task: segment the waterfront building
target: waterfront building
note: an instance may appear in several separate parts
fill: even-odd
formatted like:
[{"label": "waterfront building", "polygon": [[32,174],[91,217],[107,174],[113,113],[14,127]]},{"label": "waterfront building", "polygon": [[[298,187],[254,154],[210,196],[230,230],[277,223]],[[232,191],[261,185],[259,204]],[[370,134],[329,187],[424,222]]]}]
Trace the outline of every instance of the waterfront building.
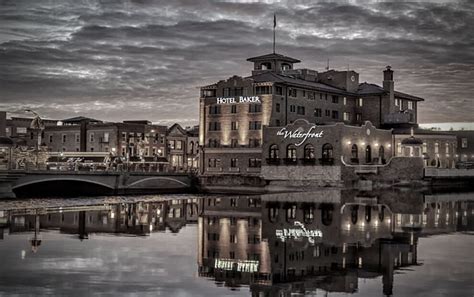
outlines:
[{"label": "waterfront building", "polygon": [[171,169],[172,168],[177,171],[192,170],[196,170],[198,167],[198,158],[199,154],[198,147],[198,139],[199,127],[197,126],[184,128],[176,122],[175,124],[168,129],[167,136],[169,157]]},{"label": "waterfront building", "polygon": [[[31,147],[37,146],[38,142],[38,136],[41,136],[42,141],[44,141],[44,131],[40,131],[31,128],[31,125],[33,118],[17,117],[11,117],[10,119],[6,119],[6,123],[5,132],[6,136],[12,139],[16,145],[21,145]],[[48,119],[41,119],[45,127],[53,127],[57,125],[59,121]]]},{"label": "waterfront building", "polygon": [[384,72],[383,87],[365,83],[359,85],[358,74],[354,71],[337,71],[333,70],[320,73],[307,69],[294,69],[293,65],[301,61],[278,54],[271,54],[248,59],[255,64],[251,76],[242,78],[235,76],[201,88],[200,109],[200,145],[202,146],[201,173],[205,175],[224,174],[238,174],[259,175],[262,161],[263,127],[284,127],[301,118],[318,125],[330,125],[340,122],[349,125],[362,125],[368,120],[377,128],[386,126],[393,123],[404,124],[416,123],[417,103],[424,99],[394,91],[393,70],[387,68]]}]

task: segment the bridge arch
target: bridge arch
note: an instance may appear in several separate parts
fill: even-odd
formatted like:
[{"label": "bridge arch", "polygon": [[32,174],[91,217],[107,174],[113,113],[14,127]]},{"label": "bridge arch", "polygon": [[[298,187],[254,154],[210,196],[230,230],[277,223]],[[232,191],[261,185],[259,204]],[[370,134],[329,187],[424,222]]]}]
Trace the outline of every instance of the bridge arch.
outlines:
[{"label": "bridge arch", "polygon": [[31,196],[33,192],[35,196],[67,196],[113,194],[115,189],[110,185],[98,181],[74,177],[48,177],[46,178],[40,178],[36,180],[30,180],[18,183],[12,186],[13,192],[18,196]]},{"label": "bridge arch", "polygon": [[135,181],[126,186],[128,188],[130,188],[146,182],[153,181],[159,181],[159,180],[177,183],[178,184],[181,186],[185,187],[189,187],[189,184],[174,178],[161,176],[154,176],[152,177],[142,178],[142,179]]}]

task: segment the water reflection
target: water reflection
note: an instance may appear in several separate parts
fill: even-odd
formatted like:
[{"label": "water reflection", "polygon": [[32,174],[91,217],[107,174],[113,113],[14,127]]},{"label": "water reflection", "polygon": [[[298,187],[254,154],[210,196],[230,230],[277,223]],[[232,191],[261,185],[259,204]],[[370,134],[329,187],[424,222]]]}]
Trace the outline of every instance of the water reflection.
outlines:
[{"label": "water reflection", "polygon": [[100,240],[89,236],[93,234],[109,234],[121,237],[147,237],[155,233],[179,233],[185,225],[196,225],[197,247],[194,253],[197,257],[198,273],[200,280],[235,289],[243,286],[249,287],[252,296],[289,296],[296,293],[306,294],[320,290],[327,292],[354,293],[359,291],[359,279],[378,279],[378,295],[392,296],[394,289],[394,275],[399,271],[421,265],[418,259],[418,244],[420,238],[432,235],[474,231],[473,195],[426,195],[421,193],[373,192],[368,193],[348,191],[328,190],[314,193],[275,194],[256,196],[209,196],[205,197],[187,196],[182,199],[161,199],[152,202],[140,201],[67,206],[57,202],[36,207],[32,205],[26,208],[0,202],[0,243],[7,235],[28,234],[28,243],[33,253],[41,253],[41,247],[47,239],[41,234],[54,232],[74,237],[81,241]]}]

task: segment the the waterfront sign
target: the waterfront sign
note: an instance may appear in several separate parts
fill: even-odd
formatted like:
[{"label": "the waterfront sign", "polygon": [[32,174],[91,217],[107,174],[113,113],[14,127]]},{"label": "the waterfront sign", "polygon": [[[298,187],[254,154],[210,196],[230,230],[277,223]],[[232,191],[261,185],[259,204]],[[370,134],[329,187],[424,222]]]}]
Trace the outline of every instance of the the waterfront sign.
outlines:
[{"label": "the waterfront sign", "polygon": [[312,138],[322,138],[323,136],[323,130],[316,132],[317,126],[313,125],[314,126],[310,127],[308,131],[304,132],[302,127],[292,131],[287,130],[285,127],[278,131],[276,135],[279,136],[283,136],[284,139],[296,139],[300,140],[299,142],[295,143],[295,146],[299,146],[303,144],[307,139]]},{"label": "the waterfront sign", "polygon": [[215,259],[214,268],[219,269],[232,271],[245,272],[258,272],[258,267],[259,261],[253,260],[242,260],[222,259]]},{"label": "the waterfront sign", "polygon": [[217,104],[228,104],[247,103],[260,103],[261,105],[261,101],[259,96],[240,96],[238,97],[217,97]]},{"label": "the waterfront sign", "polygon": [[320,237],[318,238],[322,238],[322,231],[318,229],[310,230],[306,229],[303,223],[296,221],[295,220],[294,225],[299,227],[300,228],[282,229],[277,229],[276,232],[276,236],[283,242],[284,242],[288,239],[300,239],[304,237],[308,238],[308,242],[313,243],[315,243],[315,238]]}]

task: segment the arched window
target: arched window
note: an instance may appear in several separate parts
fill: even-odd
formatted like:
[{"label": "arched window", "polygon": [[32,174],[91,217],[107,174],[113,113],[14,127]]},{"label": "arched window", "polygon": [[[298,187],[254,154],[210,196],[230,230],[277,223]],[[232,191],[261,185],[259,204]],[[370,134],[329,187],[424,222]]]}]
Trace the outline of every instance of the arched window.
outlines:
[{"label": "arched window", "polygon": [[296,162],[297,158],[296,153],[296,146],[292,144],[289,144],[287,148],[287,152],[286,157],[288,161]]},{"label": "arched window", "polygon": [[333,158],[333,146],[331,144],[327,143],[322,146],[322,159],[328,160]]},{"label": "arched window", "polygon": [[268,214],[270,222],[275,222],[277,220],[278,216],[278,207],[272,206],[274,207],[269,208],[269,212]]},{"label": "arched window", "polygon": [[333,215],[334,209],[333,205],[329,204],[325,204],[321,205],[321,220],[322,224],[326,226],[330,226],[332,223],[333,219]]},{"label": "arched window", "polygon": [[261,70],[268,70],[272,69],[271,64],[270,62],[264,62],[266,63],[262,63],[260,67],[261,67]]},{"label": "arched window", "polygon": [[314,146],[310,144],[307,144],[304,149],[304,158],[307,159],[314,159],[315,157],[315,155]]},{"label": "arched window", "polygon": [[366,163],[371,163],[372,159],[372,154],[371,147],[372,146],[368,145],[366,147],[366,153],[365,155]]},{"label": "arched window", "polygon": [[379,148],[379,158],[381,159],[381,163],[384,164],[385,162],[384,148],[385,147],[381,146]]},{"label": "arched window", "polygon": [[366,205],[365,208],[365,218],[366,222],[370,222],[371,220],[371,219],[372,213],[371,215],[372,209],[370,205]]},{"label": "arched window", "polygon": [[292,205],[288,205],[286,209],[286,219],[287,221],[296,219],[296,210],[297,208],[295,204],[290,204]]},{"label": "arched window", "polygon": [[353,206],[351,209],[351,221],[353,224],[357,224],[358,218],[358,211],[359,207],[357,206]]},{"label": "arched window", "polygon": [[384,220],[385,210],[385,206],[382,205],[379,209],[378,216],[380,222],[382,222]]},{"label": "arched window", "polygon": [[352,145],[351,154],[351,158],[354,159],[358,159],[358,146],[355,144]]},{"label": "arched window", "polygon": [[279,150],[278,145],[274,144],[270,146],[269,151],[269,158],[273,160],[278,159],[279,157]]}]

